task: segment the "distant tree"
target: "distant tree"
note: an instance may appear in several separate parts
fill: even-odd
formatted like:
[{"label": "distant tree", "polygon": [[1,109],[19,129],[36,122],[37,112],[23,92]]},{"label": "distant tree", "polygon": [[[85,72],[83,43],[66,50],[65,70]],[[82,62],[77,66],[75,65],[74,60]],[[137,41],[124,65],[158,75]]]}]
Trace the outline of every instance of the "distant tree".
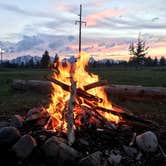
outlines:
[{"label": "distant tree", "polygon": [[108,68],[109,67],[111,66],[110,60],[107,60],[105,64]]},{"label": "distant tree", "polygon": [[35,67],[39,68],[40,66],[40,61],[37,61]]},{"label": "distant tree", "polygon": [[156,56],[153,62],[153,65],[156,66],[158,65],[158,60]]},{"label": "distant tree", "polygon": [[131,61],[135,64],[140,65],[144,64],[145,60],[145,56],[149,53],[148,52],[149,47],[147,47],[145,42],[142,38],[141,40],[140,34],[139,36],[136,43],[132,42],[131,43],[129,46],[129,54],[133,56],[133,57],[130,58],[130,62]]},{"label": "distant tree", "polygon": [[57,53],[56,52],[53,63],[53,68],[56,73],[59,74],[59,68],[58,70],[59,64],[59,57]]},{"label": "distant tree", "polygon": [[41,61],[40,60],[41,67],[48,68],[46,67],[50,67],[50,59],[49,52],[46,50],[42,56]]},{"label": "distant tree", "polygon": [[166,65],[166,59],[162,56],[160,59],[159,64],[162,66]]},{"label": "distant tree", "polygon": [[25,66],[24,62],[21,62],[20,67],[22,68],[26,67]]},{"label": "distant tree", "polygon": [[34,63],[33,58],[31,58],[28,63],[28,65],[27,63],[28,67],[34,67]]},{"label": "distant tree", "polygon": [[153,66],[154,63],[152,58],[150,56],[146,58],[145,59],[145,65],[148,66]]}]

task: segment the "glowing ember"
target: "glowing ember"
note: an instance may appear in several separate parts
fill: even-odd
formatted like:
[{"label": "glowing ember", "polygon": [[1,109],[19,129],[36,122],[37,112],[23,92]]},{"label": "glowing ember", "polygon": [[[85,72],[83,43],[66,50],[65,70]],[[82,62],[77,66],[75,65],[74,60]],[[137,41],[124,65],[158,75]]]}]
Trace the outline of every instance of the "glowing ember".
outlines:
[{"label": "glowing ember", "polygon": [[[66,116],[69,98],[70,98],[70,92],[64,90],[59,86],[53,83],[52,84],[53,88],[52,95],[52,101],[47,110],[51,117],[51,118],[46,127],[51,129],[55,131],[61,131],[66,132],[67,130]],[[114,110],[114,107],[112,107],[112,104],[108,101],[105,93],[103,88],[101,87],[97,87],[86,91],[90,94],[103,99],[102,102],[95,102],[90,100],[86,100],[86,98],[78,97],[76,97],[75,104],[75,106],[73,110],[74,116],[74,127],[75,129],[81,126],[82,124],[82,118],[83,118],[88,115],[85,114],[91,114],[91,113],[90,109],[86,111],[86,109],[90,107],[89,105],[93,105],[102,107]],[[77,83],[77,88],[82,88],[80,89],[84,90],[84,86],[95,82],[99,81],[98,75],[90,74],[85,69],[88,63],[89,59],[89,55],[85,53],[81,53],[75,64],[75,68],[74,79]],[[64,83],[70,86],[71,85],[70,80],[70,66],[71,64],[67,61],[65,65],[62,61],[55,64],[53,65],[57,67],[57,71],[53,74],[52,78]],[[117,123],[120,121],[119,117],[106,112],[105,113],[99,110],[96,110],[98,113],[108,120],[112,122]],[[89,121],[89,123],[93,123],[97,122],[97,120],[94,116],[90,116]],[[90,108],[93,109],[93,107]]]}]

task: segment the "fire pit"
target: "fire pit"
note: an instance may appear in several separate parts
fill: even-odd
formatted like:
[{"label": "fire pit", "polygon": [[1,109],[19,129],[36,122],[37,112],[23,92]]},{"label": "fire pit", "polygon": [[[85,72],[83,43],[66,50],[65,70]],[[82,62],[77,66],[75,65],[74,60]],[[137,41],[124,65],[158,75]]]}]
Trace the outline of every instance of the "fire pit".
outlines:
[{"label": "fire pit", "polygon": [[48,108],[34,108],[28,111],[27,115],[23,117],[19,115],[16,115],[4,121],[0,125],[0,135],[1,157],[0,161],[1,165],[76,165],[83,166],[88,165],[93,166],[108,165],[159,165],[166,165],[166,156],[158,140],[162,130],[157,125],[152,122],[130,114],[118,106],[114,106],[108,100],[103,88],[104,86],[109,84],[105,81],[99,81],[98,75],[89,74],[86,68],[89,58],[88,54],[81,53],[76,62],[62,62],[58,60],[54,65],[54,69],[52,77],[47,79],[52,82],[52,89],[51,102]]}]

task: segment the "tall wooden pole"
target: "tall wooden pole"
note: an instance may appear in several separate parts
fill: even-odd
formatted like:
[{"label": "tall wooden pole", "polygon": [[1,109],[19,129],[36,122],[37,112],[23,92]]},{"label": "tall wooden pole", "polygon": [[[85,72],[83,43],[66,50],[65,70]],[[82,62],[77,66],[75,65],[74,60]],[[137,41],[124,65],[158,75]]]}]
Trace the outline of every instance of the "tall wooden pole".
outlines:
[{"label": "tall wooden pole", "polygon": [[82,6],[80,3],[80,8],[79,21],[74,22],[77,23],[75,24],[79,23],[79,55],[81,52],[81,36],[82,38],[81,34],[82,35],[81,31],[82,33],[82,24],[85,24],[86,26],[86,22],[84,21],[82,21]]},{"label": "tall wooden pole", "polygon": [[79,54],[81,51],[81,38],[82,24],[82,5],[80,5],[80,15],[79,28]]}]

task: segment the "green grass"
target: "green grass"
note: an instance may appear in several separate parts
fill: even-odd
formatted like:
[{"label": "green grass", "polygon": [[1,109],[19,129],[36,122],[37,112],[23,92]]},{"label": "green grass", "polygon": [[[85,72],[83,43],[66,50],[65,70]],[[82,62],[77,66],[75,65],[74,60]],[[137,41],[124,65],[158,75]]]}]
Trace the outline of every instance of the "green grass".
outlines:
[{"label": "green grass", "polygon": [[[25,115],[25,112],[34,107],[40,106],[44,106],[49,104],[50,94],[40,94],[36,92],[31,91],[21,92],[15,91],[11,89],[11,79],[27,79],[45,80],[45,76],[51,73],[47,70],[37,69],[30,69],[22,70],[6,69],[4,70],[0,70],[0,115],[5,114],[10,114],[8,115],[16,114],[20,114]],[[137,70],[134,68],[91,68],[88,70],[99,75],[100,79],[105,79],[112,83],[121,84],[141,85],[148,86],[166,86],[166,72],[165,68],[145,68]],[[166,102],[157,101],[155,102],[145,102],[115,99],[112,99],[114,103],[132,112],[137,115],[142,116],[148,119],[154,120],[162,124],[166,124]]]},{"label": "green grass", "polygon": [[15,91],[11,89],[11,83],[12,79],[27,79],[25,80],[32,79],[37,79],[44,80],[44,77],[48,74],[49,74],[48,70],[37,70],[39,69],[31,70],[13,70],[9,69],[11,70],[6,70],[0,71],[0,114],[13,114],[18,113],[22,114],[29,109],[33,107],[48,103],[48,95],[45,95],[33,92],[32,91],[22,92]]},{"label": "green grass", "polygon": [[134,85],[153,86],[157,86],[166,87],[166,69],[164,68],[143,68],[138,69],[130,67],[130,68],[110,68],[106,68],[102,67],[104,68],[91,68],[90,71],[96,74],[99,74],[100,79],[105,79],[114,84],[123,84]]}]

